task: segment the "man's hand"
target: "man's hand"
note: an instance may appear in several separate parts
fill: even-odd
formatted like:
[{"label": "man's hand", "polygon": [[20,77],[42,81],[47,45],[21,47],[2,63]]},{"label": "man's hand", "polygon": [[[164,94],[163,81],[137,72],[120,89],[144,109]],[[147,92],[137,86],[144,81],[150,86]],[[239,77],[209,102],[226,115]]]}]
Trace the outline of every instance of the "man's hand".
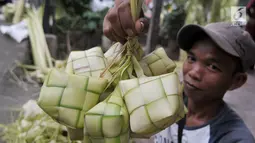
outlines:
[{"label": "man's hand", "polygon": [[135,22],[133,20],[131,15],[131,11],[130,4],[129,0],[115,0],[115,6],[109,10],[104,19],[103,27],[103,31],[106,37],[108,37],[110,40],[119,42],[124,43],[126,42],[127,37],[131,37],[147,31],[149,22],[146,18],[141,18]]}]

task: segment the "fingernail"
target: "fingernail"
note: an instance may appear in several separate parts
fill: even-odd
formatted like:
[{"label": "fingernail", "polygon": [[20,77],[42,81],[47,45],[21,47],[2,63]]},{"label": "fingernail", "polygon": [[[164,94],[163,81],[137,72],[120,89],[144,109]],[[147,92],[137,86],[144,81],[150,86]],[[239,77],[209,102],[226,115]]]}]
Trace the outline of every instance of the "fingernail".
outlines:
[{"label": "fingernail", "polygon": [[126,32],[128,35],[129,36],[133,36],[134,34],[132,30],[131,29],[127,29]]},{"label": "fingernail", "polygon": [[141,26],[141,32],[143,32],[144,28],[144,23],[142,22],[140,22]]}]

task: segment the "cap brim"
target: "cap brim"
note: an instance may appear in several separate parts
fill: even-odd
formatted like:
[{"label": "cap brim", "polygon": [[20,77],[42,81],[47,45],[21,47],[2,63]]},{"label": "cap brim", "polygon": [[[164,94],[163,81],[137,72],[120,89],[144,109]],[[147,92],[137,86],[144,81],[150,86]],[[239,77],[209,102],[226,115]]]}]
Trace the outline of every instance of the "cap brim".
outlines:
[{"label": "cap brim", "polygon": [[178,33],[177,38],[178,46],[179,44],[180,48],[186,51],[190,50],[196,41],[199,34],[205,34],[215,42],[221,49],[230,54],[237,57],[240,57],[238,53],[233,49],[231,45],[227,40],[227,39],[220,34],[216,32],[204,28],[198,25],[191,24],[183,27],[182,27]]}]

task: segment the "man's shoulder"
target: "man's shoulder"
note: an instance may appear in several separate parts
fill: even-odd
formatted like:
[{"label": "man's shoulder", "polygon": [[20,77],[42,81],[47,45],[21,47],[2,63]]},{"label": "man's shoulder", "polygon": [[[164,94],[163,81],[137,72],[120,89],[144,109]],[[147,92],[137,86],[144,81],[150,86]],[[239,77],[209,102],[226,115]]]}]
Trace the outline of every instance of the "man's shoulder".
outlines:
[{"label": "man's shoulder", "polygon": [[242,128],[246,128],[246,126],[244,122],[240,116],[232,109],[231,108],[227,103],[224,103],[224,105],[221,111],[216,118],[214,123],[211,125],[215,125],[226,126],[232,125],[231,128],[236,128],[234,127]]},{"label": "man's shoulder", "polygon": [[223,110],[214,122],[211,123],[211,134],[213,142],[220,142],[224,143],[233,142],[238,142],[242,143],[242,141],[246,141],[248,143],[255,143],[254,138],[242,119],[239,116],[239,115],[226,104]]},{"label": "man's shoulder", "polygon": [[253,135],[246,129],[238,129],[234,130],[230,132],[229,132],[220,138],[215,142],[222,143],[232,143],[236,142],[241,143],[255,143],[255,141]]}]

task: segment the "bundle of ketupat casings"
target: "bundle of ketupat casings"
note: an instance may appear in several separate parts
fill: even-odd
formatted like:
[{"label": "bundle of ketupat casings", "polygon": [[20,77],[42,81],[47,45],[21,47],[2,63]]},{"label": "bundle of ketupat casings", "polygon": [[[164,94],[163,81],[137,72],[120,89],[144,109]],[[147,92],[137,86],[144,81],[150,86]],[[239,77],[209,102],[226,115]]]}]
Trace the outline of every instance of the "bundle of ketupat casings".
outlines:
[{"label": "bundle of ketupat casings", "polygon": [[[176,67],[175,63],[168,57],[163,48],[157,49],[149,55],[142,57],[143,51],[136,37],[127,39],[129,40],[123,45],[119,43],[115,44],[104,54],[101,48],[95,47],[85,51],[75,51],[70,53],[67,66],[65,71],[52,70],[48,75],[41,90],[40,96],[38,100],[38,105],[53,119],[63,125],[67,126],[70,138],[73,140],[83,140],[84,143],[95,143],[99,142],[112,143],[128,143],[131,138],[148,138],[180,120],[186,112],[183,101],[181,85],[177,73],[174,71]],[[131,0],[131,9],[134,20],[137,19],[140,12],[143,0]]]}]

